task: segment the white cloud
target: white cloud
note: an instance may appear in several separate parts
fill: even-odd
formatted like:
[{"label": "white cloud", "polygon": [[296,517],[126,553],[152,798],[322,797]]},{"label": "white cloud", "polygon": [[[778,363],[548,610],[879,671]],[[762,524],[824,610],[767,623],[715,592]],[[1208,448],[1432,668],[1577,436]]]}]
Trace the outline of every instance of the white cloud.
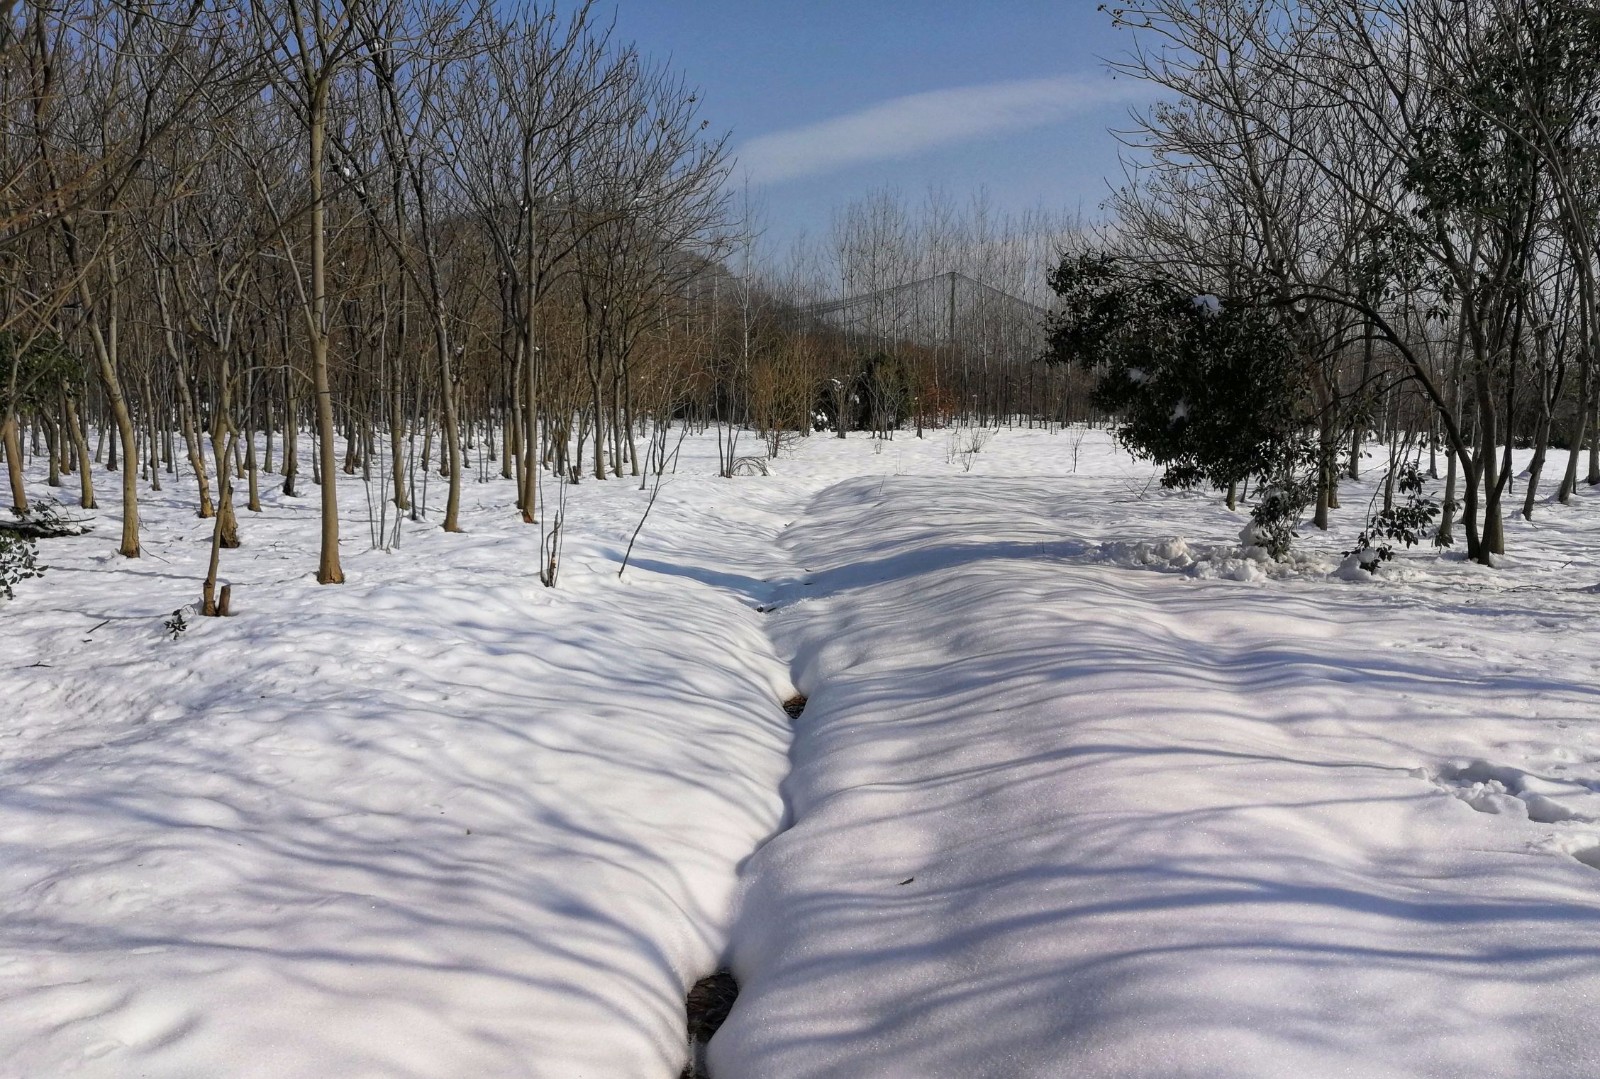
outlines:
[{"label": "white cloud", "polygon": [[1084,109],[1150,95],[1149,88],[1128,80],[1063,76],[1050,78],[1011,81],[927,92],[891,99],[839,117],[755,138],[738,149],[737,157],[754,182],[774,183],[863,163],[909,156],[926,150],[983,137],[1049,125]]}]

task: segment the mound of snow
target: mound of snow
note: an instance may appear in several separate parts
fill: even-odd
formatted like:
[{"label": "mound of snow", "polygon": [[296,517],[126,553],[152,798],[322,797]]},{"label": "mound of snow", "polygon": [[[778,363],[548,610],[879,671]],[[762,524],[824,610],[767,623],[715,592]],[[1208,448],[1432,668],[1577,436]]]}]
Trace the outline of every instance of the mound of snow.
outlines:
[{"label": "mound of snow", "polygon": [[1333,579],[1362,585],[1376,581],[1413,581],[1428,575],[1422,569],[1396,561],[1378,562],[1375,574],[1362,564],[1376,557],[1370,552],[1360,551],[1341,557],[1328,552],[1295,550],[1284,561],[1275,561],[1264,547],[1249,543],[1234,545],[1193,543],[1181,537],[1169,537],[1157,540],[1104,542],[1088,551],[1088,559],[1124,567],[1182,574],[1195,580],[1225,580],[1251,583],[1287,579]]},{"label": "mound of snow", "polygon": [[1333,566],[1319,555],[1295,553],[1285,562],[1274,562],[1264,547],[1253,545],[1213,545],[1192,543],[1181,537],[1170,537],[1154,541],[1120,541],[1101,544],[1090,553],[1089,558],[1129,568],[1142,568],[1183,574],[1194,579],[1252,582],[1303,576],[1327,576]]}]

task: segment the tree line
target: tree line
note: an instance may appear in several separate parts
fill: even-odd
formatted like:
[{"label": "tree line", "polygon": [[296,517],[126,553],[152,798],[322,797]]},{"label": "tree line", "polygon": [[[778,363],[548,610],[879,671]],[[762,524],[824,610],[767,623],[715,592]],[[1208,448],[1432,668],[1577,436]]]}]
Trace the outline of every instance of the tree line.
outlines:
[{"label": "tree line", "polygon": [[[1469,557],[1487,563],[1506,548],[1503,523],[1517,445],[1534,450],[1518,511],[1531,519],[1543,491],[1567,503],[1581,482],[1600,483],[1600,439],[1596,439],[1600,176],[1600,11],[1588,0],[1147,0],[1107,7],[1136,43],[1117,69],[1150,85],[1159,102],[1141,113],[1126,138],[1135,152],[1137,179],[1113,198],[1114,238],[1095,255],[1067,260],[1057,271],[1064,312],[1053,328],[1054,359],[1099,367],[1103,406],[1142,411],[1143,430],[1128,432],[1169,465],[1169,481],[1236,487],[1253,479],[1292,515],[1304,507],[1326,529],[1342,478],[1360,475],[1363,445],[1374,432],[1389,441],[1391,462],[1445,466],[1443,511],[1434,541],[1452,544],[1459,516]],[[1386,483],[1385,510],[1394,507],[1395,468]]]},{"label": "tree line", "polygon": [[916,212],[885,192],[843,209],[826,243],[799,246],[780,264],[762,255],[756,216],[731,187],[728,138],[703,119],[697,90],[582,7],[431,0],[70,0],[0,6],[0,436],[15,512],[30,513],[22,466],[28,453],[46,457],[51,486],[76,485],[79,505],[94,508],[97,464],[121,485],[121,554],[140,555],[140,490],[191,481],[196,512],[214,523],[210,603],[219,552],[241,543],[237,502],[257,511],[268,475],[289,495],[317,494],[322,510],[318,581],[342,580],[337,474],[358,474],[368,483],[372,543],[397,542],[402,521],[426,513],[430,481],[443,501],[441,528],[460,530],[462,484],[473,478],[507,480],[507,508],[542,532],[542,579],[555,583],[565,485],[666,468],[665,429],[675,421],[718,424],[725,436],[724,473],[738,468],[740,433],[753,428],[771,452],[813,428],[938,423],[971,409],[1057,411],[1071,379],[1001,362],[985,342],[921,337],[879,303],[869,326],[841,325],[815,313],[817,299],[904,283],[897,275],[979,269],[1000,288],[1038,291],[1040,254],[1061,224],[934,197]]},{"label": "tree line", "polygon": [[[600,471],[632,457],[630,411],[667,372],[632,363],[687,280],[726,243],[725,144],[697,114],[697,95],[669,70],[614,39],[585,6],[563,17],[554,9],[402,0],[86,3],[8,5],[0,39],[0,112],[6,124],[0,210],[4,440],[15,507],[27,511],[18,433],[26,423],[49,442],[52,483],[68,468],[79,476],[82,506],[94,505],[92,459],[122,473],[122,554],[139,555],[139,479],[155,485],[177,451],[191,466],[200,516],[216,518],[218,547],[239,543],[232,480],[247,477],[253,510],[261,471],[281,470],[285,493],[298,494],[307,463],[323,504],[319,581],[341,581],[336,470],[380,472],[396,515],[414,507],[419,472],[436,463],[447,491],[442,527],[458,530],[465,452],[481,428],[528,521],[539,515],[539,473],[565,454],[573,421]],[[301,426],[315,432],[312,460],[300,460]],[[87,444],[97,425],[105,456]]]}]

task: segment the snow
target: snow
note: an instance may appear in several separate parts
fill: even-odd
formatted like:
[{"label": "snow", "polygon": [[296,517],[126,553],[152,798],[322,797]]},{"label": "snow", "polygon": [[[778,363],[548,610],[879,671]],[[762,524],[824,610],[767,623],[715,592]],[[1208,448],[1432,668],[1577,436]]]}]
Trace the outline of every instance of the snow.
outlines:
[{"label": "snow", "polygon": [[[588,527],[569,544],[565,585],[553,592],[537,584],[537,534],[503,509],[509,484],[468,485],[467,536],[418,527],[390,554],[346,543],[347,585],[322,589],[313,582],[316,497],[273,500],[259,518],[242,514],[243,549],[223,554],[238,617],[190,620],[180,640],[166,639],[162,619],[197,594],[208,532],[171,481],[147,506],[146,559],[125,563],[108,550],[112,521],[94,537],[47,546],[48,576],[3,610],[5,724],[0,730],[0,850],[5,918],[0,930],[0,1075],[314,1076],[670,1075],[681,1065],[683,989],[715,964],[727,932],[737,864],[778,827],[789,729],[779,703],[791,689],[752,609],[722,586],[643,572],[615,581],[619,552],[647,496],[629,486],[599,505],[578,487],[569,510]],[[730,505],[694,549],[782,523],[752,508]],[[687,520],[657,516],[649,558],[666,560]],[[346,506],[365,506],[358,484],[348,485]],[[365,536],[365,521],[351,519],[345,535]]]},{"label": "snow", "polygon": [[[716,1079],[825,1076],[1453,1076],[1499,1072],[1576,1079],[1600,1073],[1600,733],[1592,563],[1600,498],[1507,522],[1510,553],[1495,570],[1414,549],[1368,573],[1347,563],[1377,466],[1287,564],[1238,539],[1247,518],[1209,496],[1163,491],[1104,435],[1005,429],[960,461],[942,439],[805,438],[765,476],[717,479],[715,435],[688,439],[620,580],[616,569],[650,493],[625,480],[569,488],[567,556],[557,590],[537,584],[538,531],[515,521],[507,481],[466,484],[462,536],[409,524],[396,550],[370,550],[361,479],[342,475],[347,585],[314,584],[316,492],[240,514],[244,548],[222,554],[237,613],[168,638],[162,620],[197,596],[210,534],[181,475],[144,505],[146,559],[115,556],[116,491],[103,488],[94,535],[44,544],[48,573],[0,605],[0,1076],[675,1076],[685,1060],[683,993],[694,980],[730,960],[743,991],[709,1054]],[[792,725],[779,703],[798,688],[810,701]]]},{"label": "snow", "polygon": [[[809,700],[786,789],[796,823],[754,858],[733,954],[746,994],[711,1050],[714,1074],[738,1076],[1453,1076],[1463,1074],[1593,1075],[1600,1064],[1594,1003],[1600,993],[1600,879],[1569,852],[1597,839],[1593,662],[1528,664],[1529,653],[1555,646],[1593,656],[1589,610],[1552,611],[1553,626],[1529,635],[1511,611],[1465,612],[1444,628],[1435,601],[1299,577],[1250,586],[1133,571],[1090,557],[1110,515],[1069,484],[991,479],[979,485],[901,477],[853,482],[824,493],[784,541],[807,575],[773,622]],[[1520,767],[1447,764],[1467,744]],[[1150,560],[1183,560],[1187,545],[1168,539],[1145,551]],[[1429,650],[1442,631],[1467,657]],[[1499,819],[1470,811],[1494,796]],[[1486,782],[1512,796],[1474,794]]]}]

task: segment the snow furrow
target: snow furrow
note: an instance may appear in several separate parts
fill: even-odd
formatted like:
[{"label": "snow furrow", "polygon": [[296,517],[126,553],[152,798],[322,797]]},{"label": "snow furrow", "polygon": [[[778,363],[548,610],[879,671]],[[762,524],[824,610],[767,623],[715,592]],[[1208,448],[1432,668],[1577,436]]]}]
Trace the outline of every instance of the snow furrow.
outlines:
[{"label": "snow furrow", "polygon": [[[812,573],[774,617],[775,636],[811,703],[797,731],[788,791],[795,824],[753,858],[733,947],[741,1001],[710,1050],[716,1079],[864,1077],[1440,1077],[1483,1071],[1579,1078],[1597,1073],[1600,895],[1588,866],[1551,850],[1544,832],[1569,825],[1529,812],[1512,832],[1416,778],[1526,704],[1521,683],[1405,645],[1432,612],[1395,596],[1376,607],[1362,587],[1290,582],[1248,586],[1107,567],[1095,554],[1104,518],[1075,513],[1074,483],[894,479],[848,482],[824,492],[783,541]],[[1597,704],[1588,686],[1546,678],[1546,705]]]},{"label": "snow furrow", "polygon": [[[162,622],[197,593],[210,539],[182,476],[145,502],[145,559],[115,557],[115,490],[90,537],[46,543],[47,572],[0,609],[0,1076],[487,1077],[673,1079],[687,1058],[685,993],[727,962],[742,991],[706,1054],[715,1079],[835,1077],[1440,1076],[1492,1070],[1573,1079],[1600,1075],[1599,956],[1600,622],[1582,572],[1600,529],[1600,496],[1506,522],[1515,555],[1493,570],[1419,550],[1347,581],[1334,572],[1361,525],[1349,512],[1286,568],[1233,557],[1242,518],[1208,496],[1162,491],[1105,436],[1002,430],[971,461],[951,462],[941,440],[806,439],[763,477],[716,479],[715,437],[690,436],[620,581],[616,570],[650,495],[622,482],[571,487],[561,587],[537,586],[538,531],[515,522],[503,482],[467,486],[462,535],[408,522],[397,550],[363,550],[361,513],[346,518],[345,586],[315,586],[316,501],[271,493],[222,562],[237,614],[168,637]],[[359,477],[342,477],[344,506],[364,504]],[[799,689],[810,697],[792,721],[779,704]],[[1356,507],[1382,478],[1375,472],[1347,493]]]}]

